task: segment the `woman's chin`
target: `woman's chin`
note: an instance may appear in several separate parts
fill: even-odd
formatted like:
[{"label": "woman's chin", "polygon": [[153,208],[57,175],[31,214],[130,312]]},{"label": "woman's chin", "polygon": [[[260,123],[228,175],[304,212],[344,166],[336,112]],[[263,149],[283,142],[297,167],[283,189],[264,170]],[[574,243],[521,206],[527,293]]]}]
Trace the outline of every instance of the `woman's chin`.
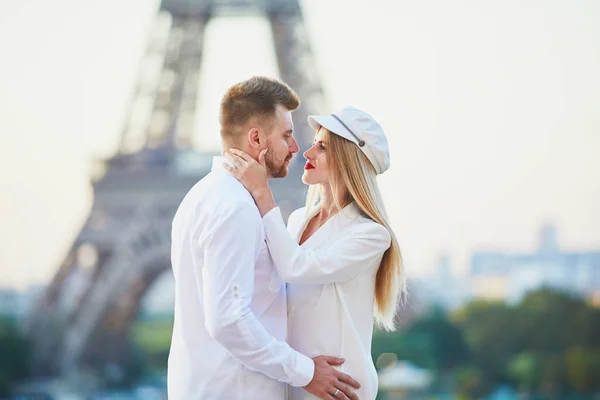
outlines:
[{"label": "woman's chin", "polygon": [[305,169],[302,176],[302,182],[307,185],[327,184],[329,181],[328,177],[324,177],[322,173],[319,170],[318,174],[314,169]]},{"label": "woman's chin", "polygon": [[309,174],[305,171],[302,176],[302,182],[307,185],[309,185],[313,184],[312,180],[310,178]]}]

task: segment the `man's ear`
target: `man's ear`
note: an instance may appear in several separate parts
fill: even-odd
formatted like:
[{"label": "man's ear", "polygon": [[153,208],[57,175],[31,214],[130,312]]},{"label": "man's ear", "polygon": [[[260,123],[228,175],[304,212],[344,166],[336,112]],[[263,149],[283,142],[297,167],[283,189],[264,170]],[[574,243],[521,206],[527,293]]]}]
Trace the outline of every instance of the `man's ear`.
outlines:
[{"label": "man's ear", "polygon": [[256,148],[258,149],[262,147],[262,141],[260,129],[256,126],[252,126],[248,132],[248,142],[251,147],[252,148]]}]

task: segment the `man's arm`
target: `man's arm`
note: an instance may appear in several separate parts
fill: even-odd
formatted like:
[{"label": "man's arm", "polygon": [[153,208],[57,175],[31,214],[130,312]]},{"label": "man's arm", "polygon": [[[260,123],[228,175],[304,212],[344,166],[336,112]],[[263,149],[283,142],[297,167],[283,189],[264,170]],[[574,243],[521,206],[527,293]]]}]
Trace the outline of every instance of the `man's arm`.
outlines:
[{"label": "man's arm", "polygon": [[206,319],[205,324],[210,335],[227,350],[229,354],[249,369],[294,386],[301,387],[322,399],[331,399],[331,395],[339,388],[338,399],[359,400],[352,388],[360,388],[359,383],[349,376],[337,370],[334,366],[342,364],[343,360],[334,357],[320,356],[311,359],[292,349],[287,343],[279,341],[270,335],[257,319],[250,307],[253,298],[254,280],[254,268],[256,260],[256,245],[262,240],[259,236],[262,222],[252,205],[239,205],[228,210],[219,215],[213,215],[214,220],[209,235],[205,237],[204,250],[204,267],[202,271],[203,283],[202,290]]},{"label": "man's arm", "polygon": [[204,267],[201,272],[203,285],[202,290],[206,319],[205,323],[209,334],[219,343],[236,359],[250,369],[264,374],[269,377],[298,387],[305,386],[312,380],[315,366],[311,359],[291,349],[287,343],[276,340],[260,323],[250,308],[254,292],[254,269],[256,258],[256,246],[259,241],[261,220],[252,204],[240,204],[213,216],[214,225],[210,227],[202,245],[204,254]]}]

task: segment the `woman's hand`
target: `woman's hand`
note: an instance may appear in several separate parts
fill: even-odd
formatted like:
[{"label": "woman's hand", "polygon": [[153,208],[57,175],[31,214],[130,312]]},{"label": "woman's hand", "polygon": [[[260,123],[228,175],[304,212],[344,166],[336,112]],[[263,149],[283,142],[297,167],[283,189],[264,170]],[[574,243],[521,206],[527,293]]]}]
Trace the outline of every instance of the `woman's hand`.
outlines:
[{"label": "woman's hand", "polygon": [[275,205],[272,194],[268,185],[268,172],[266,167],[265,158],[266,148],[259,153],[258,162],[251,157],[246,152],[233,148],[224,154],[234,167],[224,164],[225,169],[229,172],[245,186],[254,199],[262,216],[275,207]]},{"label": "woman's hand", "polygon": [[235,177],[240,181],[253,196],[258,195],[269,189],[268,184],[268,174],[265,162],[265,157],[266,149],[260,152],[258,162],[251,157],[244,151],[232,148],[225,155],[235,168],[235,169],[225,163],[225,168]]}]

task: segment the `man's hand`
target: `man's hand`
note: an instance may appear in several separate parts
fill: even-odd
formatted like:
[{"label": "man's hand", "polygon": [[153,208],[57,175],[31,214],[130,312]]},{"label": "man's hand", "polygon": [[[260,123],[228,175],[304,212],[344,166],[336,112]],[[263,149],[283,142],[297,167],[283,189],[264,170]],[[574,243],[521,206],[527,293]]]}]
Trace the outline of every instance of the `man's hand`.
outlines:
[{"label": "man's hand", "polygon": [[310,393],[324,400],[339,399],[348,400],[346,399],[357,400],[360,398],[354,393],[353,388],[360,389],[360,384],[351,377],[339,371],[333,367],[343,364],[344,360],[339,358],[327,356],[318,356],[313,359],[315,366],[314,376],[312,380],[304,389]]}]

